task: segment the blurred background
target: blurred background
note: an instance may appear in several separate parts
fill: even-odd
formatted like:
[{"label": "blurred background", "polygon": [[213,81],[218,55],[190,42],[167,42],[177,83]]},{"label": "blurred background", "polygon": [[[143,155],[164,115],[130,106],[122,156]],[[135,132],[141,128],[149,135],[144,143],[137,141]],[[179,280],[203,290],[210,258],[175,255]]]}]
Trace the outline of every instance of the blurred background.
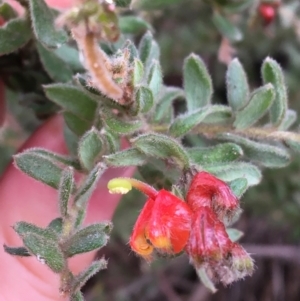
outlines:
[{"label": "blurred background", "polygon": [[[200,283],[195,272],[185,255],[172,259],[161,258],[150,265],[139,258],[129,249],[128,242],[131,230],[145,199],[139,192],[132,192],[124,197],[114,217],[114,231],[110,242],[97,256],[109,258],[108,268],[89,281],[84,290],[87,301],[103,300],[108,301],[254,301],[284,301],[300,301],[300,158],[294,155],[292,163],[286,168],[269,170],[263,169],[263,181],[257,186],[249,189],[240,201],[244,212],[234,227],[244,232],[241,243],[255,260],[256,269],[253,276],[227,287],[218,286],[218,292],[213,295]],[[161,48],[161,61],[163,68],[165,84],[173,86],[182,86],[182,66],[184,58],[192,52],[200,55],[206,63],[213,80],[214,88],[214,102],[219,103],[226,103],[225,75],[228,62],[234,57],[238,57],[246,70],[251,88],[261,85],[260,67],[267,55],[277,60],[283,68],[288,88],[290,107],[300,113],[300,1],[270,1],[262,2],[254,0],[218,0],[212,1],[190,0],[152,0],[152,5],[146,10],[137,12],[154,27],[154,35]],[[20,106],[20,96],[7,89],[8,104],[11,116],[4,129],[0,142],[0,168],[2,172],[19,145],[40,123],[28,106]],[[225,21],[220,24],[213,19],[213,13],[220,9]],[[273,10],[261,10],[261,4],[270,6]],[[293,130],[299,131],[298,119]],[[142,34],[133,38],[138,42]],[[26,104],[26,99],[22,99],[21,103]],[[133,14],[126,10],[124,14]],[[176,106],[180,107],[180,101]]]}]

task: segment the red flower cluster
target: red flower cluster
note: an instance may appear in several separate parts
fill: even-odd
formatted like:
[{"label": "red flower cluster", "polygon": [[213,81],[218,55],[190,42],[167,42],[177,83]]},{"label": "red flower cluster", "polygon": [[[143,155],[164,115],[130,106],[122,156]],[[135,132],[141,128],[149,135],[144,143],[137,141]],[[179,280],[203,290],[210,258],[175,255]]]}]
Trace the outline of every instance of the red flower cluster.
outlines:
[{"label": "red flower cluster", "polygon": [[168,191],[162,190],[150,196],[147,201],[134,227],[130,240],[130,246],[137,254],[143,257],[147,260],[151,260],[154,249],[162,254],[172,255],[177,254],[185,250],[189,256],[191,261],[197,268],[204,267],[210,278],[216,281],[220,281],[227,284],[251,274],[253,270],[253,262],[251,258],[243,248],[238,244],[232,242],[229,238],[224,225],[224,219],[230,218],[239,208],[238,200],[226,183],[206,172],[199,172],[193,179],[187,194],[186,203]]},{"label": "red flower cluster", "polygon": [[280,3],[279,1],[275,1],[273,2],[263,2],[259,5],[258,10],[259,13],[263,20],[265,24],[265,25],[269,25],[275,19],[277,12],[278,6],[279,8]]}]

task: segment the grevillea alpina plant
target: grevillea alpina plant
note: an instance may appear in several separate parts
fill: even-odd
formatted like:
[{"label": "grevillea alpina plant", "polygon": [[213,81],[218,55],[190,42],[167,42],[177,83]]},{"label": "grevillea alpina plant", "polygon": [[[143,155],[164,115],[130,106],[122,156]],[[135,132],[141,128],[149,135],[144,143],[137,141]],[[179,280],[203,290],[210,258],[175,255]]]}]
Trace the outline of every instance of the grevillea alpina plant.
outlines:
[{"label": "grevillea alpina plant", "polygon": [[[29,176],[57,190],[59,206],[58,216],[45,229],[22,220],[13,227],[23,242],[23,246],[4,246],[5,251],[15,256],[34,256],[61,277],[60,292],[72,300],[84,300],[80,290],[88,279],[106,266],[106,259],[95,260],[87,269],[76,275],[69,269],[69,257],[101,248],[108,242],[112,224],[105,222],[84,226],[83,223],[90,197],[104,171],[112,167],[136,166],[145,182],[130,178],[115,178],[108,183],[108,189],[113,193],[126,193],[134,187],[142,191],[148,198],[135,224],[129,242],[133,251],[150,263],[158,255],[175,256],[186,253],[204,283],[214,292],[217,281],[227,284],[252,274],[254,268],[252,259],[236,240],[241,233],[230,227],[241,211],[239,199],[248,188],[259,183],[261,179],[261,168],[280,168],[288,165],[291,158],[290,151],[300,151],[300,134],[288,131],[298,115],[288,108],[287,90],[282,69],[274,59],[267,57],[261,66],[262,86],[251,91],[244,68],[236,57],[229,63],[226,75],[227,105],[214,104],[212,80],[203,60],[196,54],[189,55],[183,62],[183,88],[166,86],[163,81],[159,46],[153,37],[151,25],[128,10],[129,5],[138,12],[157,7],[154,0],[127,1],[97,0],[78,0],[75,6],[64,12],[59,12],[49,8],[43,0],[19,0],[26,12],[21,17],[6,3],[0,4],[0,15],[3,20],[0,30],[0,60],[10,58],[14,63],[17,57],[26,60],[26,64],[11,69],[3,79],[6,85],[26,95],[29,105],[39,117],[45,118],[55,113],[63,115],[65,125],[64,132],[70,155],[65,156],[40,148],[29,149],[14,156],[14,165]],[[270,24],[275,18],[265,6],[277,9],[279,4],[262,3],[251,8],[250,1],[216,1],[211,1],[214,12],[211,18],[221,34],[233,40],[242,38],[239,29],[226,19],[227,12],[248,9],[256,12],[255,16]],[[126,150],[120,147],[120,139],[126,139],[130,146]],[[134,36],[144,33],[136,47]],[[177,100],[186,105],[184,110],[176,107]],[[31,86],[23,79],[30,74]],[[75,180],[75,172],[81,174],[80,181]]]}]

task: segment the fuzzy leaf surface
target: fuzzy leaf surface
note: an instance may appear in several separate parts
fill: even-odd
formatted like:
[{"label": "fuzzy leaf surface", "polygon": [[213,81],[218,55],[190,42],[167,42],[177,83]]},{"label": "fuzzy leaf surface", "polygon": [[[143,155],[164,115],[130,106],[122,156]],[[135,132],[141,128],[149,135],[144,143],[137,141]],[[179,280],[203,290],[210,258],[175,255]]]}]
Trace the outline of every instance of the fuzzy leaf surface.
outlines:
[{"label": "fuzzy leaf surface", "polygon": [[5,252],[11,255],[16,256],[27,257],[31,256],[31,255],[25,247],[12,247],[6,246],[4,243],[4,248]]},{"label": "fuzzy leaf surface", "polygon": [[66,217],[68,213],[68,206],[70,202],[73,190],[76,186],[74,176],[74,172],[73,168],[69,167],[67,167],[67,168],[63,170],[59,188],[59,205],[60,213],[62,217]]},{"label": "fuzzy leaf surface", "polygon": [[120,16],[119,21],[119,27],[122,33],[127,34],[134,34],[134,35],[142,33],[146,31],[147,30],[152,30],[152,28],[150,24],[143,19],[137,16]]},{"label": "fuzzy leaf surface", "polygon": [[125,166],[138,166],[143,165],[146,161],[146,156],[135,148],[130,148],[125,150],[124,150],[105,156],[104,157],[105,162],[110,166],[118,167]]},{"label": "fuzzy leaf surface", "polygon": [[246,178],[237,178],[229,183],[229,185],[234,194],[239,198],[245,193],[248,188],[248,182]]}]

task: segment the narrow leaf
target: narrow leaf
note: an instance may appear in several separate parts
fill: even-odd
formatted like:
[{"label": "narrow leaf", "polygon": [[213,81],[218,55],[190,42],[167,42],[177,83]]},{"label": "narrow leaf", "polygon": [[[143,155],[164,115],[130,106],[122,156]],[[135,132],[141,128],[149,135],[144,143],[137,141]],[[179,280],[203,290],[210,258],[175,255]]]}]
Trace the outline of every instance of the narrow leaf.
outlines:
[{"label": "narrow leaf", "polygon": [[25,222],[17,222],[13,227],[16,233],[22,237],[24,237],[29,234],[35,234],[49,240],[57,240],[57,235],[53,230],[48,228],[44,229],[37,226],[36,225]]},{"label": "narrow leaf", "polygon": [[144,32],[147,30],[152,30],[152,28],[150,24],[148,23],[143,19],[137,16],[120,16],[119,19],[119,27],[122,33],[127,34],[139,34]]},{"label": "narrow leaf", "polygon": [[240,110],[247,105],[249,98],[249,86],[246,74],[243,67],[237,58],[234,58],[230,63],[226,75],[227,97],[228,102],[234,111]]},{"label": "narrow leaf", "polygon": [[70,301],[84,301],[84,299],[83,294],[79,291],[76,292],[70,296]]},{"label": "narrow leaf", "polygon": [[64,255],[57,244],[50,240],[47,240],[42,237],[35,234],[28,234],[23,238],[23,242],[26,248],[34,255],[35,255],[40,262],[46,264],[52,271],[56,273],[60,273],[64,268],[66,263],[64,257]]},{"label": "narrow leaf", "polygon": [[279,168],[287,166],[290,162],[290,156],[288,151],[282,147],[272,145],[261,142],[257,142],[234,134],[227,133],[219,136],[221,138],[225,140],[234,142],[243,147],[244,155],[252,161],[256,162],[263,166],[271,168]]},{"label": "narrow leaf", "polygon": [[176,164],[182,168],[187,168],[189,165],[189,159],[187,154],[180,144],[176,140],[164,135],[158,134],[149,134],[141,135],[134,139],[132,139],[132,143],[134,147],[135,147],[139,150],[146,155],[167,160],[172,159]]},{"label": "narrow leaf", "polygon": [[9,254],[15,256],[27,257],[31,256],[31,255],[25,247],[12,247],[6,246],[4,243],[3,247],[4,245],[4,251]]},{"label": "narrow leaf", "polygon": [[194,54],[192,54],[184,60],[184,66],[183,74],[184,80],[184,89],[185,91],[188,110],[190,112],[205,106],[210,103],[212,94],[213,92],[212,81],[204,63],[200,57]]},{"label": "narrow leaf", "polygon": [[62,168],[58,167],[53,161],[41,155],[35,154],[28,150],[24,152],[14,156],[14,163],[16,167],[25,173],[33,178],[50,186],[56,189],[58,189],[62,171]]},{"label": "narrow leaf", "polygon": [[52,220],[49,224],[47,228],[51,230],[52,231],[53,231],[59,235],[62,233],[63,220],[60,216],[59,218],[56,218]]},{"label": "narrow leaf", "polygon": [[224,37],[232,41],[238,41],[242,40],[243,36],[242,32],[239,29],[239,28],[234,25],[230,22],[223,16],[217,12],[215,11],[213,15],[212,21],[218,30],[222,35]]},{"label": "narrow leaf", "polygon": [[42,44],[37,42],[37,48],[40,58],[41,61],[45,70],[51,78],[55,81],[62,82],[66,82],[72,79],[73,73],[69,66],[52,51],[43,46]]},{"label": "narrow leaf", "polygon": [[235,163],[221,164],[215,166],[205,167],[205,170],[213,174],[224,181],[229,182],[235,180],[239,178],[245,178],[247,181],[249,186],[253,186],[258,184],[261,180],[262,176],[260,170],[255,166],[249,163],[241,162],[233,162]]},{"label": "narrow leaf", "polygon": [[207,274],[207,273],[204,267],[198,268],[195,267],[196,271],[197,274],[199,278],[205,287],[211,291],[213,293],[217,292],[217,290],[214,284]]},{"label": "narrow leaf", "polygon": [[52,10],[48,7],[44,0],[29,0],[30,13],[32,21],[32,25],[36,38],[43,44],[51,48],[58,48],[62,44],[66,43],[68,38],[66,32],[62,30],[57,30],[54,24],[55,17]]},{"label": "narrow leaf", "polygon": [[154,61],[149,71],[148,81],[148,85],[153,94],[154,98],[155,99],[159,94],[161,90],[163,80],[162,79],[162,71],[159,62],[155,61]]},{"label": "narrow leaf", "polygon": [[280,130],[287,130],[296,122],[297,118],[297,112],[293,110],[287,110],[285,114],[285,116],[281,124],[278,128]]},{"label": "narrow leaf", "polygon": [[142,153],[136,149],[132,148],[131,148],[124,150],[105,156],[104,157],[105,162],[110,166],[116,167],[127,166],[138,166],[143,165],[146,161],[146,156]]},{"label": "narrow leaf", "polygon": [[248,188],[248,181],[244,178],[237,178],[229,183],[229,185],[234,194],[239,198],[241,198],[244,193],[245,193]]},{"label": "narrow leaf", "polygon": [[227,228],[226,231],[231,241],[235,242],[238,241],[242,236],[243,238],[244,233],[241,231],[237,229],[231,228]]},{"label": "narrow leaf", "polygon": [[79,142],[78,149],[78,155],[81,162],[84,168],[88,169],[89,171],[100,158],[104,153],[105,151],[105,146],[103,140],[97,130],[94,127],[84,135]]},{"label": "narrow leaf", "polygon": [[248,104],[240,111],[236,112],[236,119],[234,123],[235,128],[240,129],[244,129],[251,126],[259,120],[269,109],[274,101],[275,93],[273,86],[270,84],[268,84],[254,91],[252,96]]},{"label": "narrow leaf", "polygon": [[68,112],[64,112],[63,114],[64,120],[69,129],[76,135],[79,137],[80,137],[91,128],[93,124],[93,120],[87,121],[79,117],[72,113]]},{"label": "narrow leaf", "polygon": [[154,103],[154,99],[152,91],[148,88],[143,86],[141,86],[137,89],[136,93],[136,97],[135,101],[138,105],[139,107],[139,112],[144,113],[146,113],[152,109]]},{"label": "narrow leaf", "polygon": [[108,235],[112,228],[112,224],[109,222],[105,222],[103,223],[90,225],[76,232],[68,239],[63,243],[62,247],[67,257],[71,257],[77,254],[85,253],[94,250],[98,249],[106,245],[108,241],[109,237]]},{"label": "narrow leaf", "polygon": [[21,18],[16,18],[7,22],[4,26],[0,27],[0,55],[8,54],[16,51],[23,46],[28,43],[31,38],[31,30],[29,21],[25,19]]},{"label": "narrow leaf", "polygon": [[44,86],[45,91],[48,98],[60,106],[67,111],[72,113],[77,116],[87,121],[93,120],[97,109],[97,104],[95,100],[88,94],[84,91],[74,86],[69,85],[65,84],[54,84],[50,85]]},{"label": "narrow leaf", "polygon": [[243,155],[243,151],[241,147],[236,144],[232,143],[222,143],[224,144],[219,144],[215,146],[207,147],[197,147],[191,148],[186,150],[189,156],[193,162],[201,166],[218,165],[216,164],[230,162],[234,161],[238,159]]},{"label": "narrow leaf", "polygon": [[274,60],[269,57],[267,57],[263,63],[261,72],[262,74],[263,80],[265,84],[270,83],[274,86],[275,90],[275,98],[273,103],[270,109],[270,118],[272,123],[276,126],[280,126],[284,118],[287,110],[288,104],[287,91],[285,82],[283,72],[279,64]]},{"label": "narrow leaf", "polygon": [[71,198],[73,190],[75,187],[74,171],[72,167],[67,167],[62,173],[62,175],[59,188],[59,205],[60,213],[62,217],[66,217],[68,214],[68,208]]},{"label": "narrow leaf", "polygon": [[142,80],[144,75],[144,68],[143,64],[139,59],[135,58],[134,60],[133,73],[133,80],[132,78],[133,85],[134,87],[139,84]]},{"label": "narrow leaf", "polygon": [[79,57],[80,55],[78,50],[66,44],[65,44],[60,47],[54,50],[55,55],[61,59],[63,61],[74,71],[83,71],[84,69],[81,62],[80,61]]}]

